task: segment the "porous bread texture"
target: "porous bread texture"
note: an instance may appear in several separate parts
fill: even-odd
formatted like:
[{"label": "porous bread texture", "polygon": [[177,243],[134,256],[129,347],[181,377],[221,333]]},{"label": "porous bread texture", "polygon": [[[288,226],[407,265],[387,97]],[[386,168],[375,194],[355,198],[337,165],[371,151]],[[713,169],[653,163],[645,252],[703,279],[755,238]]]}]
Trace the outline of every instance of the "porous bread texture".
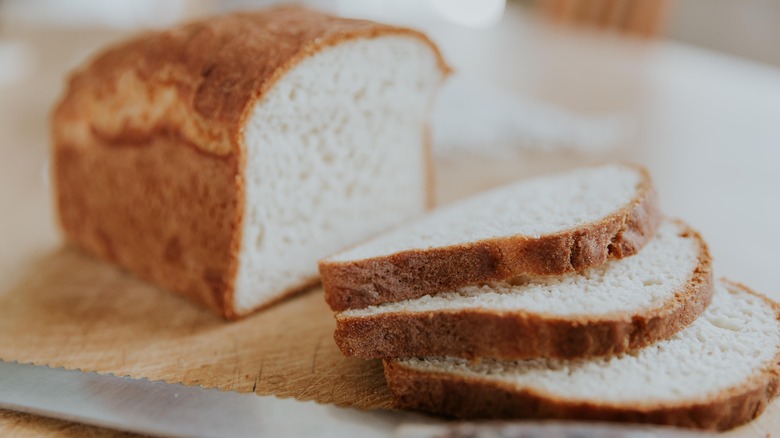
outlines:
[{"label": "porous bread texture", "polygon": [[663,304],[691,279],[706,251],[703,241],[685,224],[666,219],[660,224],[655,236],[640,253],[632,257],[611,261],[580,273],[573,273],[560,276],[534,277],[529,276],[482,286],[467,286],[456,291],[444,292],[415,299],[377,305],[361,309],[352,309],[339,313],[338,317],[363,317],[389,313],[412,312],[416,313],[479,308],[497,311],[524,311],[555,316],[593,316],[627,312],[636,312]]},{"label": "porous bread texture", "polygon": [[371,22],[339,18],[291,5],[259,11],[229,14],[143,35],[105,50],[72,74],[64,96],[54,111],[52,125],[55,198],[63,231],[70,243],[127,269],[144,279],[205,305],[228,317],[238,317],[297,291],[316,280],[316,258],[419,212],[430,202],[430,167],[425,118],[436,87],[449,70],[435,46],[420,32]]},{"label": "porous bread texture", "polygon": [[647,171],[637,166],[611,164],[581,169],[513,184],[490,191],[440,209],[422,218],[320,261],[320,270],[327,301],[333,310],[339,311],[413,298],[470,285],[486,283],[522,275],[554,275],[581,270],[604,263],[610,258],[620,258],[635,254],[652,238],[660,218],[656,195]]},{"label": "porous bread texture", "polygon": [[669,339],[633,352],[611,357],[565,361],[548,359],[505,361],[486,359],[476,363],[454,358],[416,358],[385,361],[385,370],[388,383],[399,405],[459,417],[522,417],[645,422],[710,429],[728,429],[755,418],[777,394],[780,375],[780,308],[770,300],[739,285],[718,281],[711,305],[694,323]]},{"label": "porous bread texture", "polygon": [[655,236],[640,253],[577,273],[544,277],[529,277],[479,286],[471,286],[414,299],[349,310],[336,314],[337,324],[335,339],[344,355],[374,358],[425,356],[484,357],[514,359],[541,357],[569,358],[619,353],[645,346],[670,336],[690,324],[709,304],[712,293],[712,263],[707,247],[699,235],[684,223],[667,219],[662,222]]},{"label": "porous bread texture", "polygon": [[425,123],[441,74],[434,54],[428,45],[407,36],[390,36],[346,42],[324,50],[298,64],[256,106],[244,133],[248,153],[245,177],[247,199],[235,298],[236,308],[243,312],[276,297],[279,292],[299,287],[317,277],[317,260],[349,243],[359,241],[380,230],[419,214],[425,209],[428,198],[425,190],[427,174]]},{"label": "porous bread texture", "polygon": [[457,245],[482,240],[519,235],[535,238],[595,221],[614,212],[633,200],[643,175],[634,168],[612,164],[603,166],[579,169],[571,172],[524,181],[495,189],[440,209],[407,226],[403,226],[328,257],[327,261],[340,262],[386,256],[403,251],[420,250]]}]

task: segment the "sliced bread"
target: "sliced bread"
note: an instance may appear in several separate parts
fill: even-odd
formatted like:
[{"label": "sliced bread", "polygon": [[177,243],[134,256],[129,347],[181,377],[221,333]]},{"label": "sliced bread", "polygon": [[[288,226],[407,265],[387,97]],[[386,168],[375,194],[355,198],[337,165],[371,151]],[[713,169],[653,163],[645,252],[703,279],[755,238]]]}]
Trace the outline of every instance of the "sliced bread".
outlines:
[{"label": "sliced bread", "polygon": [[426,121],[433,97],[448,69],[435,46],[424,35],[413,30],[364,21],[339,18],[293,5],[260,11],[234,13],[143,35],[105,50],[72,74],[64,95],[53,115],[53,167],[59,216],[66,238],[73,244],[178,294],[182,294],[230,318],[244,315],[318,281],[317,259],[422,213],[431,204],[431,166]]},{"label": "sliced bread", "polygon": [[669,339],[632,353],[609,357],[567,361],[547,359],[516,361],[483,360],[475,363],[456,358],[417,358],[385,361],[385,372],[388,384],[399,406],[465,418],[503,417],[548,418],[642,422],[723,430],[742,424],[758,416],[777,394],[780,381],[780,306],[736,283],[716,282],[711,305],[694,323]]},{"label": "sliced bread", "polygon": [[521,275],[558,275],[602,264],[610,258],[621,258],[635,254],[652,238],[660,218],[656,195],[649,174],[643,169],[635,166],[610,164],[524,181],[490,191],[440,209],[418,220],[321,260],[319,264],[326,300],[332,309],[338,311],[409,299],[466,286],[504,280]]},{"label": "sliced bread", "polygon": [[661,223],[654,239],[637,256],[613,260],[579,274],[573,273],[560,276],[530,277],[482,286],[470,286],[449,292],[338,313],[335,340],[345,355],[372,358],[430,356],[447,356],[467,358],[488,357],[506,359],[520,359],[541,357],[568,358],[619,353],[645,346],[669,337],[688,325],[705,310],[712,296],[712,262],[706,245],[697,233],[681,222],[666,220]]}]

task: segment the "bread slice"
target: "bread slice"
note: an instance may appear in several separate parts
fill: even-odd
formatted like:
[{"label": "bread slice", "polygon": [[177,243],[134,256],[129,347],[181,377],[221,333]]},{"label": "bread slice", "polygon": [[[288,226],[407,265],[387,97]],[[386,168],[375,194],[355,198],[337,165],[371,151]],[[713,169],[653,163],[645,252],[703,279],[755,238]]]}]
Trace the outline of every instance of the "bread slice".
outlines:
[{"label": "bread slice", "polygon": [[611,164],[520,182],[490,191],[440,209],[419,220],[321,260],[319,265],[326,300],[332,309],[338,311],[409,299],[466,286],[504,280],[520,275],[558,275],[602,264],[610,258],[620,258],[636,254],[652,237],[660,218],[656,195],[647,171],[635,166]]},{"label": "bread slice", "polygon": [[385,361],[385,371],[388,384],[399,406],[464,418],[505,417],[573,419],[642,422],[723,430],[731,428],[757,417],[777,394],[780,383],[780,307],[765,297],[734,283],[716,282],[712,303],[699,319],[671,338],[632,353],[611,357],[566,361],[547,359],[516,361],[483,360],[477,363],[451,358],[420,358]]},{"label": "bread slice", "polygon": [[337,314],[336,342],[345,355],[366,358],[445,356],[468,358],[488,357],[506,359],[520,359],[541,357],[570,358],[619,353],[645,346],[669,337],[694,321],[708,306],[712,293],[712,262],[706,245],[698,234],[682,222],[664,220],[653,239],[638,255],[608,262],[579,274],[517,279],[513,282],[499,282],[483,286],[469,286],[454,291],[360,309],[352,309]]},{"label": "bread slice", "polygon": [[416,31],[364,21],[338,18],[298,7],[278,7],[264,11],[232,14],[141,36],[106,50],[73,74],[53,117],[53,164],[57,206],[62,226],[68,241],[166,288],[196,300],[229,317],[240,316],[318,281],[317,259],[423,212],[431,201],[431,165],[425,122],[435,93],[448,69],[432,42]]}]

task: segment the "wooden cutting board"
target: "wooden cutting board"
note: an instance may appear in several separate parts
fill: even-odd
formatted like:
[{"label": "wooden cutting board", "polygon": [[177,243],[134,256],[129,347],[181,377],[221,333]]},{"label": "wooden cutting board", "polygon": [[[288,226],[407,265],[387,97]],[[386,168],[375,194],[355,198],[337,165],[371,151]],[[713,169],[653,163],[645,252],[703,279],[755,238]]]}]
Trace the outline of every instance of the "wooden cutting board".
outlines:
[{"label": "wooden cutting board", "polygon": [[[175,296],[165,293],[125,272],[71,248],[55,245],[22,264],[16,282],[0,292],[0,359],[15,361],[218,388],[224,390],[269,394],[367,409],[390,408],[392,399],[385,385],[381,362],[342,357],[332,338],[335,322],[322,297],[321,289],[315,288],[262,312],[236,322],[227,322]],[[569,166],[575,158],[526,165],[521,160],[481,163],[474,159],[440,163],[438,182],[439,199],[445,202],[508,180]],[[780,409],[776,402],[760,420],[730,433],[742,436],[765,436],[769,431],[780,430]],[[35,423],[28,417],[5,413],[0,418],[0,430],[14,430],[13,425]]]}]

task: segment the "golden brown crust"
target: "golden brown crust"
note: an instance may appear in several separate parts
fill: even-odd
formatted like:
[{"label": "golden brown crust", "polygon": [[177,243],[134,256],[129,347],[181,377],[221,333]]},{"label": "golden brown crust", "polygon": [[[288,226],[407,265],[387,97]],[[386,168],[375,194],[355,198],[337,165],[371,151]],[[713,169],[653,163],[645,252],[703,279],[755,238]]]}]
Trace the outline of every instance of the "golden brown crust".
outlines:
[{"label": "golden brown crust", "polygon": [[681,235],[695,239],[700,248],[697,266],[688,282],[663,306],[647,309],[633,315],[620,313],[593,319],[583,316],[561,317],[518,311],[497,312],[478,308],[427,312],[406,312],[358,317],[336,316],[337,326],[334,338],[344,355],[365,358],[393,358],[431,356],[446,356],[473,359],[483,357],[509,360],[543,357],[567,359],[621,353],[646,346],[671,336],[692,323],[709,305],[713,292],[712,260],[706,245],[700,235],[686,225],[680,223],[684,230]]},{"label": "golden brown crust", "polygon": [[68,92],[55,111],[55,122],[68,120],[56,129],[78,140],[88,140],[95,134],[111,143],[142,143],[163,133],[174,132],[185,142],[207,153],[223,156],[242,149],[242,129],[255,103],[288,71],[300,61],[323,49],[348,40],[393,35],[408,36],[426,42],[435,53],[444,73],[451,71],[434,44],[423,34],[416,31],[362,20],[343,19],[295,6],[282,6],[255,12],[236,13],[193,23],[165,31],[148,33],[103,52],[70,78]]},{"label": "golden brown crust", "polygon": [[334,312],[414,298],[460,287],[504,280],[521,275],[558,275],[602,264],[611,258],[621,258],[635,254],[653,237],[661,218],[657,197],[648,172],[642,168],[637,168],[643,175],[636,197],[628,204],[605,218],[576,228],[537,238],[522,236],[488,239],[465,244],[422,250],[410,250],[391,255],[346,262],[322,260],[319,265],[326,301]]},{"label": "golden brown crust", "polygon": [[[128,269],[140,277],[164,286],[221,312],[232,309],[228,292],[231,288],[235,262],[232,258],[234,237],[239,232],[241,198],[235,182],[236,156],[216,159],[182,146],[176,139],[159,138],[142,147],[114,147],[96,143],[86,147],[58,141],[54,149],[54,165],[60,221],[69,241],[89,252]],[[171,173],[171,163],[175,163],[176,171]]]},{"label": "golden brown crust", "polygon": [[[413,409],[460,418],[536,418],[649,423],[717,430],[727,430],[750,421],[759,416],[780,391],[780,350],[767,369],[761,370],[749,380],[707,399],[682,402],[678,404],[641,404],[609,405],[596,402],[572,401],[535,391],[515,388],[510,384],[462,377],[454,374],[427,372],[412,369],[392,360],[384,360],[385,375],[397,407]],[[780,321],[780,306],[765,297],[739,285],[744,291],[760,296],[772,307]]]},{"label": "golden brown crust", "polygon": [[295,64],[322,49],[353,39],[395,35],[410,36],[431,45],[445,74],[449,70],[435,46],[422,33],[360,20],[341,19],[298,7],[278,7],[258,12],[233,14],[144,35],[103,52],[71,76],[66,92],[53,114],[52,127],[55,187],[61,225],[69,241],[93,254],[112,261],[146,279],[210,307],[226,317],[238,317],[233,300],[234,282],[238,266],[244,205],[244,170],[246,155],[242,129],[256,102]]}]

